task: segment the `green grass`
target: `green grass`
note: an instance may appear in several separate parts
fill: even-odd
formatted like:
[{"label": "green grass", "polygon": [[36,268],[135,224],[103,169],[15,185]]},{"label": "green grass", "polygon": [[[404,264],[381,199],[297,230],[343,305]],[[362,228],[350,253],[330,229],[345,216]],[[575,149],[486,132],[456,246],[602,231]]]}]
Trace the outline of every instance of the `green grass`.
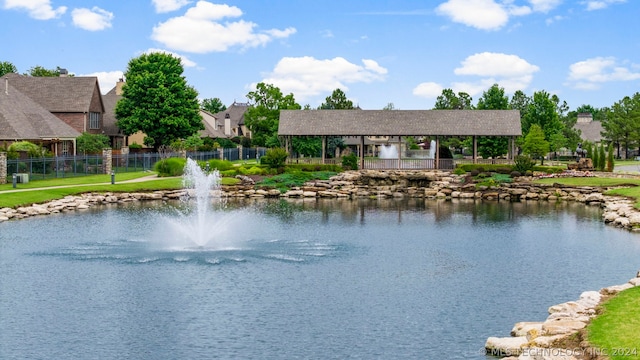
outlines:
[{"label": "green grass", "polygon": [[[58,179],[49,182],[44,180],[37,183],[37,187],[42,189],[17,192],[4,192],[0,191],[0,208],[7,207],[17,207],[50,201],[72,195],[76,195],[89,192],[96,192],[100,193],[109,192],[140,192],[162,190],[171,190],[183,188],[182,178],[178,177],[172,178],[160,178],[146,181],[125,183],[118,183],[118,178],[116,175],[116,184],[110,185],[110,176],[107,184],[99,178],[95,179],[87,179],[88,183],[77,183],[78,178]],[[237,184],[240,180],[232,178],[221,178],[222,185],[230,185]],[[0,190],[13,190],[10,183],[9,188],[2,187]],[[62,188],[54,188],[57,186],[69,186]],[[143,175],[149,175],[149,173],[143,173]],[[133,177],[129,179],[134,179],[137,177]],[[121,182],[126,179],[120,179]]]},{"label": "green grass", "polygon": [[[111,179],[111,175],[107,174],[101,174],[99,175],[93,175],[61,178],[57,178],[41,180],[37,180],[37,179],[25,184],[17,183],[17,189],[27,189],[44,187],[61,186],[87,184],[110,183]],[[116,182],[131,180],[155,174],[153,173],[140,171],[141,172],[120,173],[116,174],[115,177]],[[12,190],[13,186],[10,179],[9,183],[0,185],[0,191],[5,190]]]},{"label": "green grass", "polygon": [[326,180],[338,173],[326,171],[312,172],[306,172],[296,171],[282,174],[267,178],[257,184],[259,186],[276,188],[282,192],[283,192],[292,187],[301,186],[306,182],[312,180]]},{"label": "green grass", "polygon": [[[602,305],[603,311],[599,316],[592,320],[587,329],[589,343],[602,351],[606,349],[608,354],[612,360],[623,360],[640,359],[640,342],[638,339],[640,332],[640,287],[635,287],[620,293]],[[614,350],[618,348],[620,353],[613,357]]]},{"label": "green grass", "polygon": [[547,184],[551,184],[555,183],[572,186],[612,187],[619,186],[625,186],[623,187],[609,190],[604,192],[605,195],[610,195],[621,196],[635,199],[635,208],[640,209],[640,179],[611,178],[593,177],[577,177],[575,178],[551,178],[536,180],[535,183]]}]

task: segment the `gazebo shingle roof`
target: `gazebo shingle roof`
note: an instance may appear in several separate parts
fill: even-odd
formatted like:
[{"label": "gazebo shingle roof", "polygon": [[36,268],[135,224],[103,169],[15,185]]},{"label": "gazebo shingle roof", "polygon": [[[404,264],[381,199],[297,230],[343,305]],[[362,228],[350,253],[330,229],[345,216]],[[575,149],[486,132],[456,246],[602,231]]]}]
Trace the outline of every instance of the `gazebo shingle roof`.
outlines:
[{"label": "gazebo shingle roof", "polygon": [[522,135],[519,110],[281,110],[280,115],[278,134],[285,136],[386,136],[390,135],[411,136],[433,135],[450,136],[518,136]]}]

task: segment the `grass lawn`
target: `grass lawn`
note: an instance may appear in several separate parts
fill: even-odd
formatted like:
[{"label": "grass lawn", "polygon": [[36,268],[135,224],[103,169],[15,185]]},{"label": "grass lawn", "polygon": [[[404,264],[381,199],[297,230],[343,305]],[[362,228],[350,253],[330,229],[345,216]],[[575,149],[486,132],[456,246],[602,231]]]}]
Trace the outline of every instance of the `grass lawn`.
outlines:
[{"label": "grass lawn", "polygon": [[640,342],[639,338],[640,330],[640,287],[635,287],[620,293],[602,305],[603,313],[591,321],[587,329],[588,337],[589,342],[603,353],[608,354],[612,360],[631,359],[640,359]]},{"label": "grass lawn", "polygon": [[556,183],[572,186],[587,186],[606,187],[625,186],[623,187],[609,190],[604,193],[607,195],[613,195],[627,197],[635,199],[635,207],[640,210],[640,179],[611,178],[591,177],[578,177],[574,178],[549,178],[536,180],[535,183],[551,184]]},{"label": "grass lawn", "polygon": [[[146,181],[123,183],[117,181],[131,180],[150,175],[148,172],[139,172],[116,175],[116,184],[110,185],[110,175],[101,175],[36,181],[25,184],[19,184],[17,189],[27,189],[42,188],[42,189],[17,192],[2,192],[6,190],[14,190],[11,184],[0,186],[0,208],[7,207],[15,207],[41,203],[62,198],[69,195],[76,195],[88,192],[138,192],[164,190],[183,189],[182,178],[160,178]],[[234,178],[228,178],[222,177],[222,185],[229,185],[237,184],[239,180]],[[57,186],[66,186],[61,189]]]}]

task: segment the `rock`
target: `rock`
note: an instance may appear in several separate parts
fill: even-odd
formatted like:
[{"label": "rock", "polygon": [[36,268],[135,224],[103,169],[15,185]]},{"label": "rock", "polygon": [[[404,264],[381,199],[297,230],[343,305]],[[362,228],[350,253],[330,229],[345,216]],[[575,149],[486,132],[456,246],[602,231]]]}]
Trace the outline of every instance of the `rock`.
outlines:
[{"label": "rock", "polygon": [[514,325],[514,326],[511,331],[511,336],[514,337],[526,336],[527,332],[531,330],[531,329],[535,329],[541,332],[542,328],[542,322],[519,322]]},{"label": "rock", "polygon": [[543,334],[548,335],[568,334],[573,333],[586,327],[586,322],[579,321],[569,318],[557,318],[559,319],[548,320],[544,322],[542,328]]},{"label": "rock", "polygon": [[579,299],[576,303],[585,307],[586,308],[590,309],[594,309],[600,304],[602,297],[602,296],[599,292],[595,291],[586,291],[581,294]]},{"label": "rock", "polygon": [[313,191],[304,191],[303,193],[303,197],[316,197],[317,193]]},{"label": "rock", "polygon": [[628,282],[635,287],[638,286],[640,286],[640,278],[636,278],[638,277],[632,279]]},{"label": "rock", "polygon": [[629,283],[625,283],[625,284],[611,286],[601,289],[600,292],[603,295],[614,295],[620,292],[628,289],[633,287],[635,286]]},{"label": "rock", "polygon": [[528,342],[525,336],[518,337],[489,337],[485,344],[485,349],[487,354],[493,356],[502,356],[500,357],[509,356],[520,355]]}]

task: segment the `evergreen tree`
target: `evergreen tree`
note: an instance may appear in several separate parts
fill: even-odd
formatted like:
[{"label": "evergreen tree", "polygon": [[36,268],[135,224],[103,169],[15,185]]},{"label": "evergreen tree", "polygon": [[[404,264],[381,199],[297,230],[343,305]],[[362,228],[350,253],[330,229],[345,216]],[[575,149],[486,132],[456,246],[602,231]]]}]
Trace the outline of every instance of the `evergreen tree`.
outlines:
[{"label": "evergreen tree", "polygon": [[608,149],[607,159],[607,163],[606,167],[608,172],[613,172],[614,166],[614,158],[613,143],[610,143]]}]

